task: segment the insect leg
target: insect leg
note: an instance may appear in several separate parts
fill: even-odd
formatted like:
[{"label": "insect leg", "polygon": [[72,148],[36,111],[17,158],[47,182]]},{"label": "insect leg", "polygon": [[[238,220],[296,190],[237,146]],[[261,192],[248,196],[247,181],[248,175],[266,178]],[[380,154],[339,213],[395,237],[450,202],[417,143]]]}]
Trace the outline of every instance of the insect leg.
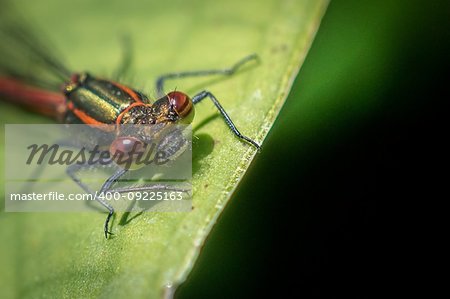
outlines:
[{"label": "insect leg", "polygon": [[[117,182],[128,170],[126,169],[120,169],[106,180],[105,182],[98,193],[99,194],[105,193],[105,192],[109,191],[113,184]],[[103,201],[99,201],[104,203],[111,208],[108,208],[109,212],[106,219],[104,224],[104,228],[105,238],[108,238],[108,234],[112,234],[108,229],[108,225],[111,218],[114,213],[114,208],[110,205]]]},{"label": "insect leg", "polygon": [[[182,187],[184,186],[176,187],[165,184],[155,183],[151,185],[137,186],[129,186],[121,188],[113,189],[109,190],[109,192],[114,193],[119,193],[142,192],[166,191],[170,192],[183,193],[188,196],[192,196],[192,189],[188,187],[184,188]],[[126,214],[125,212],[118,224],[127,224],[133,219],[137,217],[150,208],[151,207],[146,207],[142,210],[133,216],[132,218],[128,219],[130,213],[132,209],[137,202],[134,200],[129,211],[128,209]]]},{"label": "insect leg", "polygon": [[237,137],[251,144],[257,148],[258,150],[260,149],[260,145],[253,140],[246,136],[241,134],[231,119],[222,106],[213,94],[208,91],[202,91],[196,95],[192,98],[192,102],[195,104],[199,103],[199,102],[207,97],[211,99],[211,100],[219,111],[228,126]]},{"label": "insect leg", "polygon": [[108,234],[112,234],[108,230],[108,226],[110,219],[114,213],[114,208],[110,204],[103,200],[99,198],[96,195],[107,191],[111,186],[115,182],[127,171],[123,169],[118,171],[109,178],[103,185],[100,191],[96,193],[91,190],[76,174],[78,171],[92,167],[91,165],[85,164],[72,164],[66,169],[66,173],[70,176],[75,183],[87,193],[92,195],[96,201],[100,203],[104,207],[109,211],[108,215],[105,222],[104,226],[105,238]]},{"label": "insect leg", "polygon": [[166,79],[171,79],[202,76],[217,75],[225,75],[229,76],[234,74],[239,68],[248,62],[253,60],[257,60],[258,56],[256,54],[252,54],[247,56],[235,63],[232,67],[224,69],[204,70],[194,71],[190,71],[175,73],[169,73],[161,75],[156,81],[156,89],[159,96],[164,96],[164,83]]},{"label": "insect leg", "polygon": [[[95,193],[84,183],[82,181],[77,175],[76,173],[84,169],[88,169],[92,167],[91,165],[85,164],[72,164],[67,167],[66,172],[69,177],[82,189],[87,193],[90,194],[95,195]],[[102,205],[104,205],[103,202]]]}]

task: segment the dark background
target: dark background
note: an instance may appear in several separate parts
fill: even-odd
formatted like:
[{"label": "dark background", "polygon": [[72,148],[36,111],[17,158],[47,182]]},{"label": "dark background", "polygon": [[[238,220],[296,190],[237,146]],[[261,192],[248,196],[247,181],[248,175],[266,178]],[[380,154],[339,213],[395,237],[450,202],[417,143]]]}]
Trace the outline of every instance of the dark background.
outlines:
[{"label": "dark background", "polygon": [[449,1],[380,1],[332,0],[310,52],[297,78],[287,102],[260,153],[211,234],[188,280],[178,291],[176,298],[247,298],[263,293],[278,297],[328,297],[367,298],[394,293],[391,287],[399,287],[401,293],[418,288],[413,281],[403,285],[406,276],[413,276],[422,257],[417,252],[422,233],[417,222],[423,221],[421,213],[409,214],[409,206],[426,203],[434,198],[434,169],[441,167],[438,142],[449,134],[437,134],[441,118],[438,114],[439,100],[449,99],[439,92],[448,84],[449,31],[450,9]]}]

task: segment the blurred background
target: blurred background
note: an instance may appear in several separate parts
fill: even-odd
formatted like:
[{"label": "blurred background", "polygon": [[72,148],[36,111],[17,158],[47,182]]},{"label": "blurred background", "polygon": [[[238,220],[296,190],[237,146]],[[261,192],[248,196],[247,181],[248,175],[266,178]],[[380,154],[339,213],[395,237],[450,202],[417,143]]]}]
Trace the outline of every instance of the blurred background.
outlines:
[{"label": "blurred background", "polygon": [[[429,2],[415,0],[379,1],[355,0],[331,0],[315,40],[284,107],[258,155],[209,237],[192,272],[176,294],[175,298],[250,298],[261,292],[276,294],[276,298],[291,297],[333,297],[368,298],[386,294],[405,272],[413,272],[419,262],[407,255],[416,245],[409,246],[411,237],[419,240],[423,230],[416,223],[422,214],[406,212],[418,197],[421,203],[432,199],[437,191],[428,183],[433,180],[433,166],[443,164],[435,150],[437,142],[447,135],[437,135],[440,118],[436,111],[438,99],[445,99],[440,92],[447,80],[450,33],[450,1],[437,0]],[[102,62],[116,59],[116,53],[112,50],[101,57],[90,55],[91,60],[82,61],[87,65],[106,65]],[[101,35],[112,46],[106,49],[117,49],[117,41],[108,35]],[[64,45],[76,53],[84,46],[74,43]],[[171,62],[152,58],[157,66]],[[66,34],[59,28],[54,28],[54,36]],[[139,72],[148,72],[148,64],[140,66]],[[30,117],[27,121],[33,123],[43,119]],[[162,45],[166,37],[155,34]],[[61,22],[61,15],[55,15],[55,23]],[[177,16],[190,23],[189,16]],[[41,11],[54,8],[40,5]],[[6,113],[3,122],[10,122]],[[99,37],[92,33],[93,42]]]},{"label": "blurred background", "polygon": [[417,290],[423,282],[400,282],[408,276],[422,275],[417,268],[422,262],[417,247],[425,233],[422,227],[424,212],[410,213],[410,206],[432,200],[436,193],[433,168],[441,165],[437,143],[446,135],[438,135],[437,99],[444,99],[441,92],[448,73],[450,1],[384,1],[332,0],[312,47],[283,109],[250,170],[212,232],[188,281],[180,289],[175,298],[248,298],[259,293],[272,293],[281,298],[285,292],[296,298],[327,297],[368,298],[395,292],[390,287],[399,287],[400,293]]}]

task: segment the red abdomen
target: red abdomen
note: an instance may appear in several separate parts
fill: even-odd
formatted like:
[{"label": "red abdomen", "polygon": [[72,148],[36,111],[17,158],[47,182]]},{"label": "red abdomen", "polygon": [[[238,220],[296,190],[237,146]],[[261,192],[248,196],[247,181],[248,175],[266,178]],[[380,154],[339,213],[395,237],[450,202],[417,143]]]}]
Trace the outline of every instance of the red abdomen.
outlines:
[{"label": "red abdomen", "polygon": [[8,77],[0,77],[0,96],[15,104],[21,105],[28,109],[53,118],[59,121],[63,119],[67,109],[65,96],[61,93],[54,92],[31,86],[16,79]]}]

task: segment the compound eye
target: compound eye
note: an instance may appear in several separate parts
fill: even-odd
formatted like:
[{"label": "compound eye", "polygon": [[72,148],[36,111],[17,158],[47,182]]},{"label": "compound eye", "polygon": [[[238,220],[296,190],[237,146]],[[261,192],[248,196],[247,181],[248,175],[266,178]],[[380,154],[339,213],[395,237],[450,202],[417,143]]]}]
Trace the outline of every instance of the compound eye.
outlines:
[{"label": "compound eye", "polygon": [[145,165],[139,165],[135,162],[139,159],[138,158],[142,157],[146,150],[145,143],[139,139],[134,137],[118,137],[111,143],[109,151],[112,158],[116,163],[118,165],[124,168],[129,169],[136,169],[141,167]]},{"label": "compound eye", "polygon": [[191,111],[193,106],[192,101],[189,96],[184,93],[178,91],[174,91],[167,94],[168,97],[170,102],[173,106],[178,115],[183,118],[184,117],[188,115]]},{"label": "compound eye", "polygon": [[190,97],[184,93],[178,91],[174,91],[167,94],[170,103],[173,107],[180,118],[179,123],[190,124],[194,118],[195,112],[194,106],[192,101]]}]

